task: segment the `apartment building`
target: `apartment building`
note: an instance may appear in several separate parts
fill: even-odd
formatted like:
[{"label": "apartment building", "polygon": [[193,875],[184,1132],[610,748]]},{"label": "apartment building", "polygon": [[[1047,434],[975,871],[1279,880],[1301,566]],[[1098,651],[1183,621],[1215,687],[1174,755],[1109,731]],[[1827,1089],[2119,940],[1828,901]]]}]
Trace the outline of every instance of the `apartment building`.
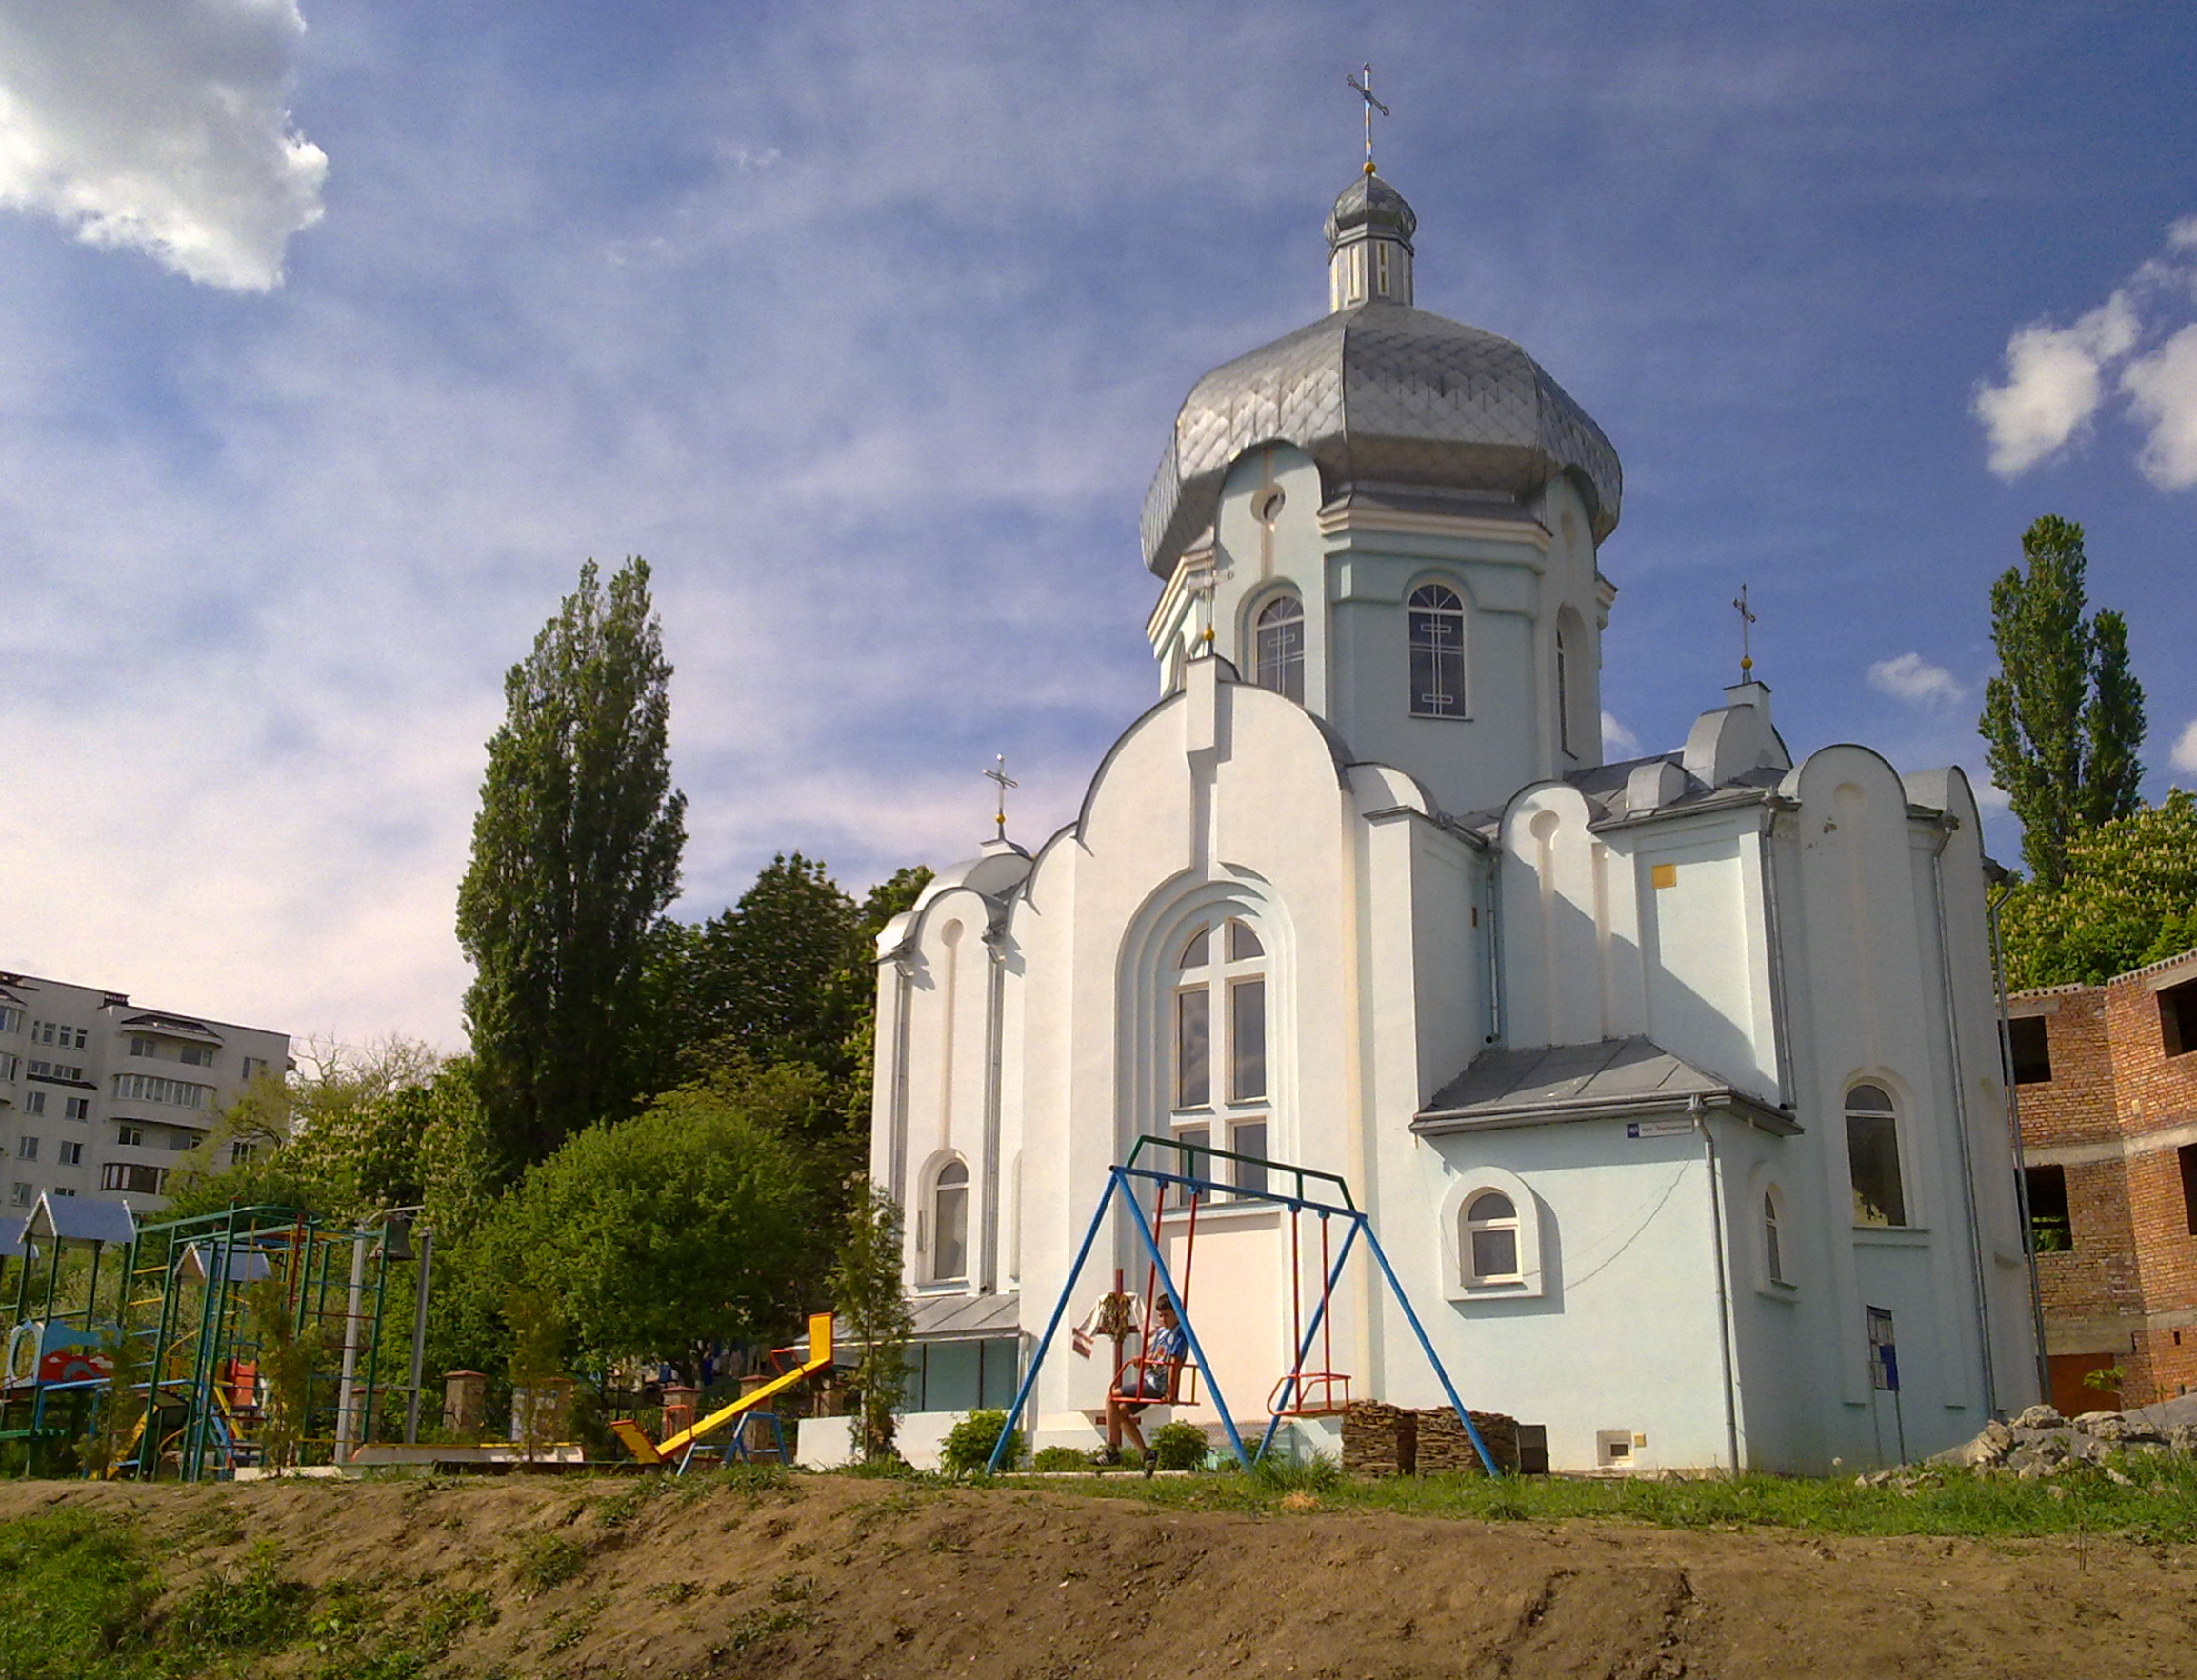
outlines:
[{"label": "apartment building", "polygon": [[165,1207],[168,1177],[176,1157],[207,1137],[223,1110],[257,1076],[290,1069],[289,1035],[133,1004],[128,994],[0,970],[0,1216],[21,1216],[43,1192],[123,1202],[141,1213]]},{"label": "apartment building", "polygon": [[2064,1412],[2141,1404],[2197,1390],[2197,950],[2091,986],[2067,986],[2017,993],[2009,1000],[2010,1036],[2052,1400]]}]

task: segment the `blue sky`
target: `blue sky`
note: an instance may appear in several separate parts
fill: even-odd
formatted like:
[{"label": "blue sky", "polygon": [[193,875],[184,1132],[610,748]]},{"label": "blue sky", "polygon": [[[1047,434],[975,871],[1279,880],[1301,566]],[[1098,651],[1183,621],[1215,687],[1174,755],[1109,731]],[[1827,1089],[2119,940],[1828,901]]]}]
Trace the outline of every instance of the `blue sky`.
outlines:
[{"label": "blue sky", "polygon": [[1907,767],[1982,761],[1972,724],[1990,660],[1985,595],[2038,512],[2087,524],[2094,602],[2125,610],[2150,706],[2149,792],[2197,779],[2197,592],[2189,588],[2197,498],[2197,13],[2158,6],[1761,5],[487,5],[292,0],[0,0],[0,647],[9,750],[0,757],[0,964],[292,1031],[461,1039],[451,909],[502,676],[589,556],[649,558],[674,664],[674,770],[690,801],[685,914],[719,909],[777,849],[820,853],[850,887],[982,838],[994,751],[1022,778],[1012,827],[1031,842],[1067,819],[1103,748],[1151,696],[1136,512],[1175,407],[1197,374],[1325,308],[1321,217],[1358,162],[1358,116],[1343,72],[1371,57],[1387,102],[1380,165],[1418,209],[1420,305],[1519,339],[1599,419],[1626,463],[1627,509],[1602,567],[1621,588],[1606,647],[1605,702],[1624,735],[1660,749],[1734,676],[1733,593],[1746,581],[1762,616],[1755,651],[1795,750],[1858,738]]}]

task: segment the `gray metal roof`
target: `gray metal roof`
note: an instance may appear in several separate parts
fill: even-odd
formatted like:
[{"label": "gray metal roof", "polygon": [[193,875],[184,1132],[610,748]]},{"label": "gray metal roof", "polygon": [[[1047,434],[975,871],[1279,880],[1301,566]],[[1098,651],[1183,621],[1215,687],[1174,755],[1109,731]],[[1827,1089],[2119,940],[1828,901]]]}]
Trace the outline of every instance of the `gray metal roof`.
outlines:
[{"label": "gray metal roof", "polygon": [[1616,451],[1591,418],[1525,350],[1508,339],[1399,303],[1379,299],[1326,317],[1206,374],[1186,398],[1145,502],[1142,540],[1150,570],[1168,578],[1184,550],[1213,522],[1222,480],[1234,460],[1259,444],[1283,440],[1307,451],[1320,467],[1325,496],[1331,499],[1354,485],[1430,486],[1526,499],[1566,472],[1579,484],[1599,542],[1618,524],[1623,479]]},{"label": "gray metal roof", "polygon": [[1692,1066],[1642,1035],[1594,1043],[1486,1050],[1437,1093],[1411,1124],[1416,1132],[1430,1134],[1611,1117],[1685,1109],[1696,1097],[1708,1107],[1737,1110],[1751,1123],[1780,1133],[1798,1132],[1799,1126],[1773,1103],[1737,1089],[1730,1080]]},{"label": "gray metal roof", "polygon": [[1019,1292],[967,1294],[917,1298],[911,1303],[914,1325],[913,1337],[919,1340],[974,1339],[1016,1334],[1019,1327]]},{"label": "gray metal roof", "polygon": [[23,1228],[23,1237],[30,1242],[48,1238],[125,1246],[135,1244],[137,1225],[128,1205],[74,1196],[56,1196],[49,1192],[42,1194]]}]

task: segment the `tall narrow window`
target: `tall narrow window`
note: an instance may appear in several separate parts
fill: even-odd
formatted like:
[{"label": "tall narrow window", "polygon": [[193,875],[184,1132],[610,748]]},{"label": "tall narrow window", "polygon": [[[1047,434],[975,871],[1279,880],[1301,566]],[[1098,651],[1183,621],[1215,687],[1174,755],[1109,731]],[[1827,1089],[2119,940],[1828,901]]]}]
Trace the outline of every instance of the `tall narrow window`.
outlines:
[{"label": "tall narrow window", "polygon": [[1779,1210],[1775,1191],[1765,1191],[1762,1211],[1767,1276],[1772,1284],[1788,1283],[1785,1270]]},{"label": "tall narrow window", "polygon": [[967,1276],[969,1174],[966,1165],[957,1160],[947,1163],[936,1175],[932,1200],[932,1281],[960,1281]]},{"label": "tall narrow window", "polygon": [[2033,1251],[2040,1253],[2067,1251],[2073,1248],[2071,1218],[2065,1165],[2053,1164],[2026,1167],[2024,1173]]},{"label": "tall narrow window", "polygon": [[1254,628],[1254,682],[1297,703],[1304,703],[1304,610],[1295,595],[1280,595],[1268,602],[1258,610]]},{"label": "tall narrow window", "polygon": [[1864,1084],[1853,1087],[1846,1098],[1846,1125],[1855,1224],[1867,1226],[1901,1227],[1908,1223],[1905,1203],[1896,1110],[1889,1095],[1874,1085]]},{"label": "tall narrow window", "polygon": [[2197,1236],[2197,1144],[2188,1144],[2178,1147],[2177,1156],[2187,1230],[2190,1235]]},{"label": "tall narrow window", "polygon": [[2170,1057],[2197,1052],[2197,979],[2160,990],[2157,993],[2164,1055]]},{"label": "tall narrow window", "polygon": [[1239,1103],[1265,1098],[1267,1091],[1266,1018],[1266,982],[1262,976],[1233,980],[1228,989],[1229,1015],[1229,1099]]},{"label": "tall narrow window", "polygon": [[1263,1193],[1268,1189],[1268,1175],[1265,1164],[1268,1147],[1268,1126],[1264,1119],[1234,1124],[1230,1133],[1232,1152],[1250,1159],[1234,1161],[1233,1182],[1242,1190]]},{"label": "tall narrow window", "polygon": [[[1257,930],[1240,917],[1228,917],[1203,924],[1184,934],[1173,978],[1172,1011],[1174,1139],[1188,1173],[1198,1151],[1215,1150],[1265,1160],[1269,1109],[1268,950]],[[1247,1190],[1265,1187],[1263,1166],[1208,1160],[1204,1170],[1213,1178]]]},{"label": "tall narrow window", "polygon": [[1516,1206],[1508,1196],[1491,1189],[1473,1197],[1465,1207],[1460,1250],[1466,1285],[1514,1282],[1519,1278],[1519,1222]]},{"label": "tall narrow window", "polygon": [[1462,598],[1448,587],[1431,583],[1416,589],[1409,598],[1408,617],[1411,714],[1416,716],[1465,717],[1465,615]]},{"label": "tall narrow window", "polygon": [[1567,634],[1560,624],[1555,639],[1556,692],[1556,714],[1560,750],[1567,753],[1571,752],[1570,709],[1569,698],[1569,666],[1570,652]]}]

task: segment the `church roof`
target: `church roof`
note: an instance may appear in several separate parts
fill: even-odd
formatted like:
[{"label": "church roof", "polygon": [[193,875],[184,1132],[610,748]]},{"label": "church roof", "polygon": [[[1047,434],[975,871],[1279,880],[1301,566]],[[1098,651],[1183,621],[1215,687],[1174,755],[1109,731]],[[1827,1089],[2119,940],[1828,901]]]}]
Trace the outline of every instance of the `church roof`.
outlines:
[{"label": "church roof", "polygon": [[1145,502],[1142,537],[1148,566],[1168,578],[1183,551],[1214,519],[1222,481],[1235,459],[1262,443],[1283,441],[1304,450],[1319,465],[1328,499],[1360,483],[1464,490],[1508,501],[1525,500],[1559,475],[1571,474],[1583,492],[1598,542],[1618,524],[1623,482],[1617,453],[1594,421],[1525,350],[1508,339],[1394,301],[1377,300],[1333,313],[1204,375],[1185,400]]},{"label": "church roof", "polygon": [[1707,1107],[1737,1109],[1751,1123],[1787,1135],[1801,1130],[1780,1108],[1737,1089],[1729,1080],[1693,1066],[1642,1035],[1594,1043],[1486,1050],[1437,1092],[1412,1123],[1412,1130],[1428,1135],[1683,1110],[1698,1098]]}]

